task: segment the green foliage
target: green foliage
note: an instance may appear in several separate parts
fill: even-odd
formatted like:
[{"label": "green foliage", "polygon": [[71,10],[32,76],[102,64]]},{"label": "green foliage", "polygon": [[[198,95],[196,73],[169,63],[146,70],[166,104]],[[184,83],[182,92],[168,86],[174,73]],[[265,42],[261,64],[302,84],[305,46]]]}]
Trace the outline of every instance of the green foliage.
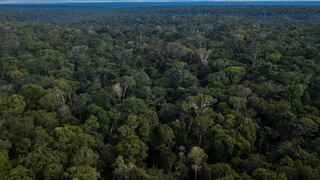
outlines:
[{"label": "green foliage", "polygon": [[38,147],[33,151],[27,154],[28,155],[24,158],[23,159],[23,164],[30,170],[35,174],[36,174],[38,178],[41,178],[42,176],[42,172],[46,169],[48,164],[55,163],[60,163],[61,159],[61,155],[60,153],[56,151],[52,151],[43,147]]},{"label": "green foliage", "polygon": [[196,147],[192,147],[192,148],[188,154],[188,158],[190,159],[192,165],[191,166],[195,173],[195,179],[197,179],[197,173],[202,167],[202,166],[205,162],[207,158],[207,156],[202,148],[195,146]]},{"label": "green foliage", "polygon": [[54,130],[54,134],[55,146],[60,150],[61,150],[69,155],[71,155],[77,151],[80,147],[84,146],[91,147],[95,145],[96,141],[91,135],[85,133],[80,127],[67,125],[63,127],[59,127]]},{"label": "green foliage", "polygon": [[252,175],[255,179],[264,180],[279,179],[284,180],[288,178],[284,175],[286,174],[277,174],[277,173],[267,169],[261,168],[257,168],[259,169],[254,170]]},{"label": "green foliage", "polygon": [[30,109],[34,109],[38,107],[39,105],[39,100],[45,95],[46,91],[41,86],[34,84],[29,84],[31,85],[27,85],[22,88],[21,93],[23,96],[26,102]]},{"label": "green foliage", "polygon": [[3,152],[1,152],[0,155],[0,177],[1,179],[5,179],[6,176],[7,178],[7,173],[8,175],[10,168],[11,170],[11,164],[9,158],[7,154]]},{"label": "green foliage", "polygon": [[100,176],[100,175],[95,168],[91,167],[87,165],[83,166],[79,166],[73,167],[68,168],[68,170],[66,174],[67,177],[72,179],[87,180],[98,180]]},{"label": "green foliage", "polygon": [[275,179],[308,180],[320,179],[320,35],[320,8],[306,6],[282,7],[264,6],[184,6],[146,7],[62,6],[41,5],[34,7],[0,6],[0,180],[63,179],[93,180],[100,179],[136,180],[205,179],[252,179],[271,180]]},{"label": "green foliage", "polygon": [[118,107],[119,111],[123,113],[124,114],[141,114],[146,112],[147,111],[147,107],[144,101],[141,99],[133,97],[129,97],[131,98],[126,99],[121,102]]},{"label": "green foliage", "polygon": [[19,166],[16,167],[11,170],[5,179],[12,180],[32,180],[33,178],[31,177],[28,169],[24,167],[19,165]]},{"label": "green foliage", "polygon": [[116,146],[116,148],[119,154],[125,158],[130,162],[143,161],[147,156],[147,152],[148,148],[144,142],[139,139],[139,137],[133,134],[130,134],[122,139]]},{"label": "green foliage", "polygon": [[214,164],[209,167],[210,169],[210,178],[215,179],[223,178],[230,179],[228,178],[232,179],[237,178],[239,175],[234,171],[230,165],[223,163],[217,163],[219,164]]},{"label": "green foliage", "polygon": [[83,146],[77,151],[72,160],[72,164],[75,166],[88,165],[92,167],[96,167],[97,166],[97,162],[99,158],[98,154],[97,154],[91,149],[87,147]]},{"label": "green foliage", "polygon": [[16,116],[22,113],[25,109],[26,104],[25,103],[23,96],[18,95],[14,95],[9,97],[4,97],[0,95],[0,114],[2,118],[6,118],[12,116]]},{"label": "green foliage", "polygon": [[63,168],[61,164],[52,163],[54,164],[49,164],[46,168],[43,173],[45,179],[55,180],[60,179],[61,179],[61,178],[63,174]]}]

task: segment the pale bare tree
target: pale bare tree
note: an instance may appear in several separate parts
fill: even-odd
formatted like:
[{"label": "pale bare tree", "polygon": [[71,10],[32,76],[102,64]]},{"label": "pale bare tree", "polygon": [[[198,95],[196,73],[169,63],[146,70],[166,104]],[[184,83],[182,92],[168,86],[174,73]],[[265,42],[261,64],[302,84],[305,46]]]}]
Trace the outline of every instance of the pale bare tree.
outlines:
[{"label": "pale bare tree", "polygon": [[113,90],[116,95],[119,99],[121,98],[123,94],[123,90],[120,84],[121,83],[115,83],[117,84],[113,85]]},{"label": "pale bare tree", "polygon": [[210,54],[211,56],[212,51],[210,50],[208,50],[204,48],[201,48],[197,49],[197,54],[198,54],[201,61],[205,66],[208,65],[208,61]]}]

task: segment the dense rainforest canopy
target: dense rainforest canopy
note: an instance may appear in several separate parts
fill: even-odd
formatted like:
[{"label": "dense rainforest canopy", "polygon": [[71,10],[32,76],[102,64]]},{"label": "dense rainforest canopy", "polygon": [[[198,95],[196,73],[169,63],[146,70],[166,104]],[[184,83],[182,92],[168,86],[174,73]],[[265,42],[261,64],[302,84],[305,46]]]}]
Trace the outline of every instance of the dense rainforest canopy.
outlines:
[{"label": "dense rainforest canopy", "polygon": [[45,179],[69,179],[90,180],[103,179],[126,180],[208,179],[309,180],[320,180],[320,7],[215,7],[211,6],[195,7],[102,8],[96,7],[34,7],[2,6],[0,10],[0,179],[16,180]]}]

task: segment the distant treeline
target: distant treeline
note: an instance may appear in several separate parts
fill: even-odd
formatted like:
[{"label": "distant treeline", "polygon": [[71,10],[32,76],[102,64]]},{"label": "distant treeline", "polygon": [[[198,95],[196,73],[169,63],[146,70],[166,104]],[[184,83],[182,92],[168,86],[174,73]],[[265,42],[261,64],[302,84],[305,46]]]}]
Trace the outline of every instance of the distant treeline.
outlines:
[{"label": "distant treeline", "polygon": [[[74,7],[59,5],[39,5],[35,6],[11,5],[0,5],[0,22],[9,21],[24,21],[35,22],[68,23],[79,24],[96,22],[99,17],[99,23],[110,23],[110,15],[143,15],[143,17],[150,15],[162,16],[165,15],[190,15],[229,16],[244,17],[252,19],[269,20],[281,22],[296,21],[320,21],[320,7],[296,6],[227,6],[184,6],[178,7],[174,6],[156,7],[110,7],[74,6]],[[105,17],[100,17],[104,15]]]}]

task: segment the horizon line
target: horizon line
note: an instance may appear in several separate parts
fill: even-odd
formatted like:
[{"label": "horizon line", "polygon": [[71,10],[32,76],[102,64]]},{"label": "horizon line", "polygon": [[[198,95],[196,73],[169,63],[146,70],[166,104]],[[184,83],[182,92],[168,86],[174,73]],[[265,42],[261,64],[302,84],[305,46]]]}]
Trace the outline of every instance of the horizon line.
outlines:
[{"label": "horizon line", "polygon": [[312,2],[319,2],[320,4],[320,0],[261,0],[212,0],[95,0],[91,1],[79,0],[70,0],[46,1],[21,1],[17,0],[19,1],[0,1],[0,4],[45,4],[60,3],[58,4],[67,3],[98,3],[119,2],[117,3],[126,2],[138,3],[145,2],[170,2],[175,3],[179,2],[180,3],[199,2],[237,2],[241,3],[252,2],[256,2],[260,3],[267,2]]}]

